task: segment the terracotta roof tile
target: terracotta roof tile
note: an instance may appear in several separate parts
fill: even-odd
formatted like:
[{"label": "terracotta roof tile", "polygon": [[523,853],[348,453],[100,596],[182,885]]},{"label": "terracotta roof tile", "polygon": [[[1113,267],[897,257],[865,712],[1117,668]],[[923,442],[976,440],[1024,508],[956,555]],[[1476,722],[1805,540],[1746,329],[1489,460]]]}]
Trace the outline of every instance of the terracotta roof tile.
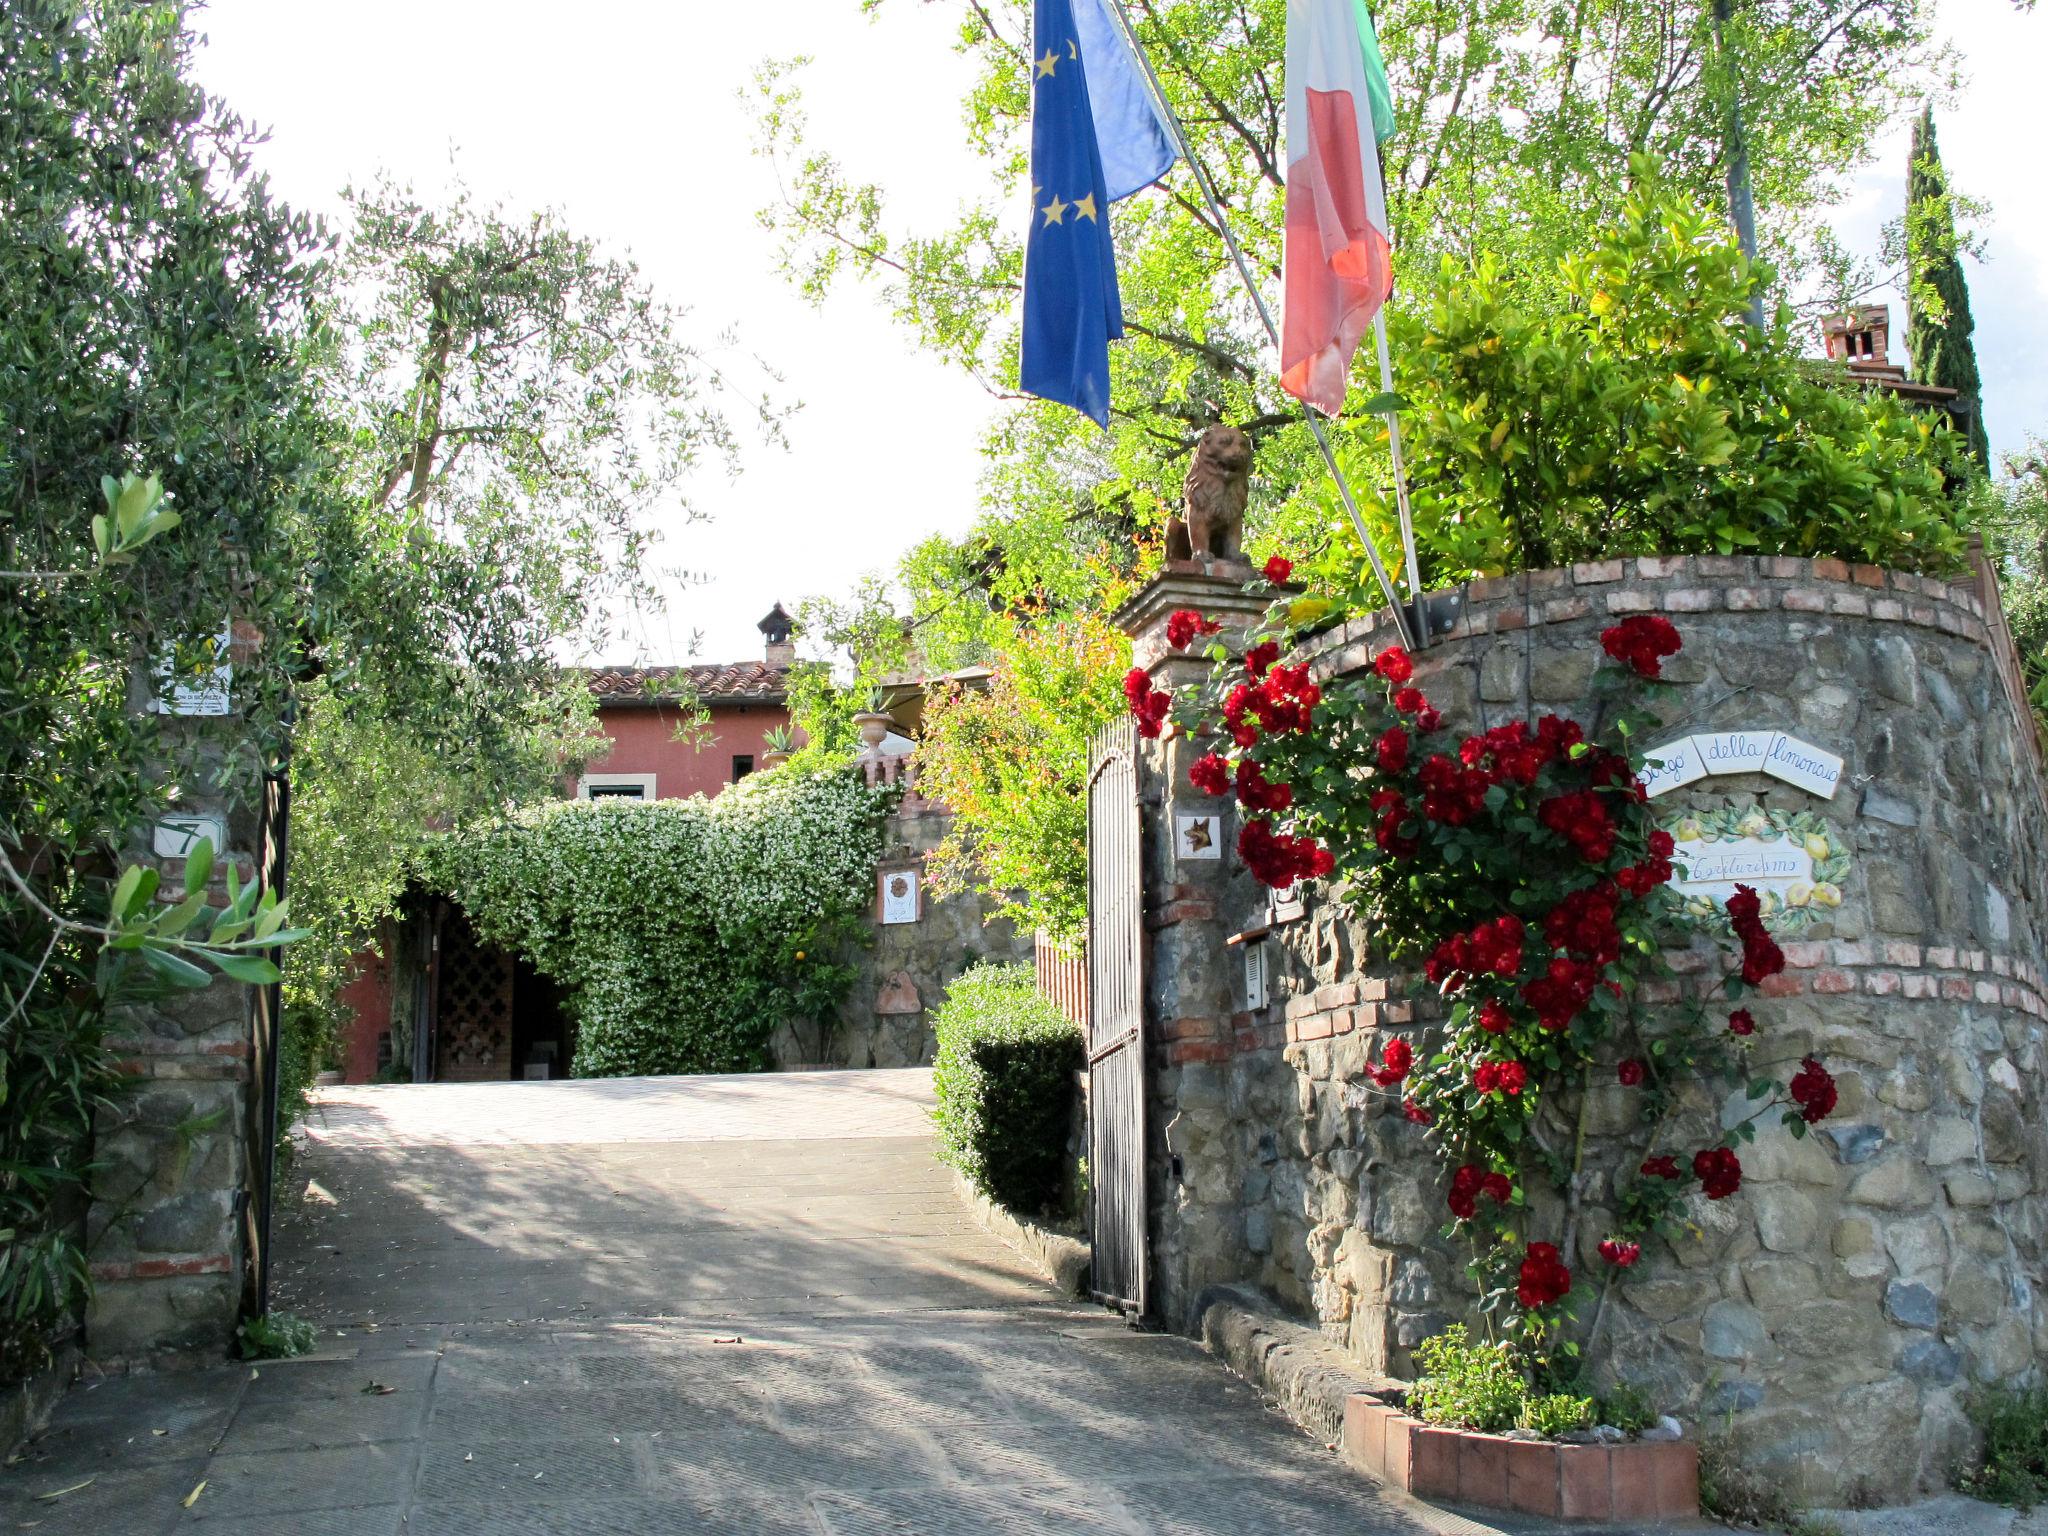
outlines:
[{"label": "terracotta roof tile", "polygon": [[589,689],[601,704],[650,704],[671,701],[688,691],[703,701],[780,702],[786,695],[786,669],[758,661],[671,667],[601,667],[582,670]]}]

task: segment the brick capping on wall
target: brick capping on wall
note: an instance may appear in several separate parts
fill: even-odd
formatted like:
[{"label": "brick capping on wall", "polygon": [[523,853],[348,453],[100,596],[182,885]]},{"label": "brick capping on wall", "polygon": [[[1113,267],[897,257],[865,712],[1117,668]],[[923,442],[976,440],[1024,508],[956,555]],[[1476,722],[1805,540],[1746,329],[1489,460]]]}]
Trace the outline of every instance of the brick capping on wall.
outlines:
[{"label": "brick capping on wall", "polygon": [[91,1276],[97,1282],[156,1280],[210,1274],[230,1274],[233,1268],[232,1256],[224,1253],[171,1258],[97,1263],[91,1264]]}]

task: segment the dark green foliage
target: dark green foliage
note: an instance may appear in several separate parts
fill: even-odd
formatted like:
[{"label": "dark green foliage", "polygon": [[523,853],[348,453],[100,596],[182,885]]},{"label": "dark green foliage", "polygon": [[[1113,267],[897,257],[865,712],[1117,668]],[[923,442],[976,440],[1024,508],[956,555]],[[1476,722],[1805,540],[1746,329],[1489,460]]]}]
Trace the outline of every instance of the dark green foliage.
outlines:
[{"label": "dark green foliage", "polygon": [[978,1190],[1014,1212],[1033,1215],[1056,1211],[1060,1204],[1075,1098],[1074,1075],[1084,1061],[1081,1030],[1037,992],[1029,965],[980,965],[955,978],[936,1014],[935,1113],[941,1156],[965,1175]]},{"label": "dark green foliage", "polygon": [[[1532,278],[1488,256],[1475,265],[1447,260],[1430,285],[1422,315],[1397,321],[1403,418],[1423,576],[1430,585],[1623,554],[1736,553],[1829,556],[1908,569],[1946,570],[1958,563],[1963,545],[1944,472],[1961,452],[1932,416],[1819,376],[1791,339],[1787,309],[1761,334],[1746,325],[1747,303],[1761,275],[1747,266],[1717,214],[1672,191],[1639,156],[1635,188],[1612,223],[1596,231],[1586,253],[1563,263],[1558,280],[1570,301],[1554,311],[1536,303]],[[1366,474],[1355,476],[1382,551],[1399,550],[1394,508]],[[1350,554],[1337,550],[1331,574],[1349,570]]]},{"label": "dark green foliage", "polygon": [[2048,1497],[2048,1387],[1986,1389],[1969,1402],[1970,1419],[1985,1438],[1981,1466],[1959,1479],[1961,1488],[1978,1497],[2028,1510]]},{"label": "dark green foliage", "polygon": [[289,1313],[273,1312],[248,1318],[238,1328],[238,1341],[242,1358],[246,1360],[286,1359],[305,1354],[313,1348],[317,1337],[314,1325]]},{"label": "dark green foliage", "polygon": [[1953,208],[1929,104],[1915,122],[1911,145],[1907,196],[1908,318],[1907,347],[1911,376],[1918,381],[1958,390],[1958,403],[1968,409],[1968,448],[1980,468],[1990,468],[1988,441],[1982,417],[1981,384],[1972,337],[1974,323],[1957,238]]}]

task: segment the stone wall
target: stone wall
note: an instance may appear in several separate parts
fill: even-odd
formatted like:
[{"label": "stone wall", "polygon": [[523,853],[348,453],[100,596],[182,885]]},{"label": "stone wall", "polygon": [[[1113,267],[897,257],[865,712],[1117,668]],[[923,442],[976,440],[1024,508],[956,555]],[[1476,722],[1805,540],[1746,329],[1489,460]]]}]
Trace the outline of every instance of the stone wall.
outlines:
[{"label": "stone wall", "polygon": [[948,810],[910,790],[887,822],[880,874],[913,873],[918,880],[919,917],[910,923],[883,923],[879,893],[874,914],[873,944],[855,956],[858,975],[821,1052],[814,1026],[807,1022],[779,1027],[771,1044],[777,1066],[901,1067],[931,1063],[935,1048],[931,1016],[955,975],[982,961],[1030,963],[1034,941],[1006,918],[990,918],[986,900],[972,891],[936,895],[924,870],[929,854],[944,840],[953,820]]},{"label": "stone wall", "polygon": [[[1840,1107],[1815,1137],[1796,1141],[1772,1123],[1742,1155],[1747,1179],[1737,1197],[1693,1204],[1697,1235],[1651,1244],[1602,1309],[1600,1375],[1628,1377],[1695,1423],[1727,1424],[1748,1455],[1808,1501],[1895,1500],[1942,1483],[1970,1439],[1961,1404],[1972,1384],[2028,1377],[2048,1348],[2042,1255],[2048,1219],[2048,1129],[2042,1118],[2044,797],[2033,740],[1987,649],[1986,612],[1975,589],[1828,561],[1702,558],[1611,561],[1472,585],[1449,637],[1419,657],[1418,680],[1457,726],[1474,729],[1549,708],[1587,718],[1600,629],[1629,612],[1667,613],[1687,640],[1666,674],[1681,686],[1666,718],[1672,734],[1741,728],[1789,731],[1846,759],[1831,802],[1760,775],[1708,777],[1657,800],[1675,813],[1770,805],[1819,811],[1850,862],[1838,905],[1785,944],[1790,965],[1755,1006],[1766,1063],[1821,1054],[1839,1076]],[[1389,1035],[1427,1033],[1431,999],[1414,998],[1360,921],[1313,890],[1298,920],[1271,923],[1267,895],[1235,862],[1175,859],[1175,815],[1220,812],[1226,850],[1236,839],[1231,809],[1187,785],[1195,744],[1180,739],[1149,748],[1147,829],[1155,1292],[1169,1322],[1190,1329],[1205,1286],[1252,1281],[1320,1324],[1369,1370],[1404,1376],[1414,1345],[1470,1308],[1462,1261],[1437,1235],[1445,1216],[1437,1156],[1362,1072]],[[1383,615],[1330,634],[1312,652],[1324,677],[1361,667],[1392,638]],[[1661,1003],[1718,980],[1725,966],[1705,938],[1670,956],[1679,974],[1645,999]],[[1141,659],[1175,686],[1201,670],[1155,643],[1164,602],[1132,612]],[[1263,946],[1271,1001],[1247,1008],[1243,950]],[[1633,1113],[1617,1087],[1591,1106],[1594,1129],[1621,1130]],[[1173,602],[1217,611],[1229,587]],[[1591,1251],[1566,1256],[1582,1277],[1600,1272]],[[1581,1226],[1584,1247],[1599,1238],[1597,1214]]]},{"label": "stone wall", "polygon": [[[132,1086],[98,1114],[95,1126],[96,1173],[87,1220],[93,1291],[86,1313],[85,1352],[98,1366],[188,1356],[207,1361],[225,1355],[233,1339],[245,1289],[244,1216],[249,1195],[250,993],[246,986],[218,977],[209,987],[114,1010],[109,1048]],[[181,776],[191,788],[179,803],[184,811],[222,816],[228,836],[207,901],[217,908],[226,904],[225,865],[232,857],[244,882],[254,878],[257,819],[253,805],[216,790],[218,764],[202,753],[198,767]],[[182,891],[183,858],[161,859],[163,892]],[[150,859],[149,828],[129,857]],[[201,722],[185,722],[188,732],[205,731]]]}]

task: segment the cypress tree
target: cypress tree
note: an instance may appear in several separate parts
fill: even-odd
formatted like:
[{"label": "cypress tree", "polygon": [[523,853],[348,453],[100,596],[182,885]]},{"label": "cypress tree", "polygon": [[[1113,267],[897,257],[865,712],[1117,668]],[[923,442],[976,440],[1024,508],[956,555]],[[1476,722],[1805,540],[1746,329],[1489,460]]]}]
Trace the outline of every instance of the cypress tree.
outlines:
[{"label": "cypress tree", "polygon": [[1907,193],[1908,330],[1907,347],[1910,374],[1918,381],[1957,390],[1958,404],[1968,408],[1968,446],[1980,465],[1989,468],[1988,442],[1982,418],[1980,378],[1972,338],[1974,324],[1930,108],[1926,106],[1915,124],[1911,144]]}]

